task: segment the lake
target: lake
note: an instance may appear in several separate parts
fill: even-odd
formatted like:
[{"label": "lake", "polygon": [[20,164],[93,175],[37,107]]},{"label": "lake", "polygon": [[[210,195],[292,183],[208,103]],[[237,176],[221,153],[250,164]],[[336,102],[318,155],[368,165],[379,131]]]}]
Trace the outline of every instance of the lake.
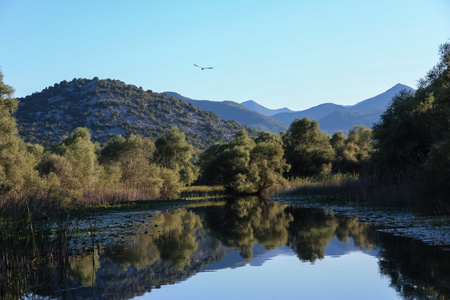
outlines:
[{"label": "lake", "polygon": [[53,260],[47,265],[34,265],[24,268],[11,268],[2,273],[0,284],[2,299],[24,298],[29,299],[260,299],[444,299],[450,298],[450,252],[409,239],[378,231],[376,227],[358,222],[356,218],[337,216],[331,211],[309,208],[302,208],[276,202],[275,201],[246,200],[199,202],[182,208],[161,211],[112,213],[97,215],[71,224],[70,255],[64,260]]}]

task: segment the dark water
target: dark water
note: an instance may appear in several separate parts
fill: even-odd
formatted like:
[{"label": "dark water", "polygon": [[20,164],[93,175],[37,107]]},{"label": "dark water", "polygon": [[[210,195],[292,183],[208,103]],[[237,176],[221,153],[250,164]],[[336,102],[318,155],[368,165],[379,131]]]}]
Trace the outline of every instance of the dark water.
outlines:
[{"label": "dark water", "polygon": [[0,283],[2,299],[28,298],[47,299],[290,299],[448,299],[450,295],[450,253],[409,239],[390,236],[354,219],[334,216],[332,212],[324,213],[320,210],[297,208],[275,202],[263,202],[256,199],[231,202],[217,202],[198,204],[180,209],[158,212],[118,213],[99,216],[74,224],[76,234],[70,238],[71,255],[63,260],[52,260],[48,266],[37,265],[3,271]]}]

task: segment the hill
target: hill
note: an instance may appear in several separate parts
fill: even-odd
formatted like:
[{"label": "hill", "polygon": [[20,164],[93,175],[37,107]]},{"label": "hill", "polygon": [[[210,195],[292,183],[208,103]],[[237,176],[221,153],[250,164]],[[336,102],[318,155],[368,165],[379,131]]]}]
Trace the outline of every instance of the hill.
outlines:
[{"label": "hill", "polygon": [[85,127],[90,128],[93,140],[102,143],[111,135],[121,135],[139,134],[155,138],[168,131],[173,126],[177,126],[185,133],[187,141],[195,147],[202,149],[216,142],[228,140],[234,136],[235,132],[243,128],[247,129],[250,135],[255,135],[256,131],[235,121],[222,120],[213,112],[202,110],[192,105],[168,96],[162,93],[155,93],[150,90],[146,91],[133,85],[129,85],[117,80],[93,78],[95,79],[75,79],[69,82],[65,81],[23,98],[19,98],[19,107],[15,115],[21,136],[28,142],[39,143],[46,146],[59,141],[78,127]]},{"label": "hill", "polygon": [[220,101],[200,100],[196,100],[186,97],[174,92],[165,92],[165,94],[176,99],[182,100],[195,106],[203,110],[211,111],[217,114],[221,119],[230,120],[234,120],[257,130],[266,131],[274,133],[278,133],[282,131],[286,131],[288,127],[287,125],[274,119],[252,110],[242,105],[232,101]]}]

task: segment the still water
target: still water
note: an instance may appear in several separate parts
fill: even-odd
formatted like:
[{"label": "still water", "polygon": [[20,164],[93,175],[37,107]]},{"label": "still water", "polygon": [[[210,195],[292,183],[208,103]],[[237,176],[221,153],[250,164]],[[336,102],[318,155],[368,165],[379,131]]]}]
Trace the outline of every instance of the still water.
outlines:
[{"label": "still water", "polygon": [[97,216],[76,222],[70,249],[75,249],[64,264],[53,263],[45,267],[29,268],[21,272],[14,270],[14,276],[4,276],[1,281],[2,296],[7,298],[70,299],[445,299],[450,296],[450,253],[413,240],[391,236],[355,219],[335,216],[332,212],[294,207],[284,204],[253,199],[230,202],[199,203],[179,209],[155,212],[116,213]]}]

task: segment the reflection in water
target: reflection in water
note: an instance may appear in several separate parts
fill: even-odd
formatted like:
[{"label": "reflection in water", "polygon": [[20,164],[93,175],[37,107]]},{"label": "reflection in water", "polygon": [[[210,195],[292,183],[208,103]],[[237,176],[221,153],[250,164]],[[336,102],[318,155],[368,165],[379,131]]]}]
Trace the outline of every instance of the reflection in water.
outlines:
[{"label": "reflection in water", "polygon": [[[199,204],[180,209],[165,211],[156,215],[138,214],[104,216],[115,220],[117,227],[112,226],[113,221],[108,219],[102,228],[99,224],[96,237],[86,236],[93,244],[86,252],[70,256],[65,264],[58,264],[20,268],[6,267],[4,259],[1,270],[0,295],[2,299],[14,299],[27,295],[62,298],[93,298],[116,299],[132,298],[162,286],[182,281],[203,270],[215,270],[242,266],[253,260],[252,265],[263,265],[268,253],[286,253],[290,248],[301,261],[314,263],[328,255],[331,245],[341,247],[350,241],[355,245],[350,248],[368,251],[375,248],[380,256],[379,267],[382,274],[389,276],[393,287],[405,298],[426,297],[444,298],[449,295],[450,265],[448,252],[443,252],[415,241],[401,239],[376,232],[367,225],[359,223],[356,219],[339,217],[314,209],[302,209],[279,203],[254,199],[229,202],[219,202]],[[89,243],[78,237],[77,244],[84,245]]]}]

